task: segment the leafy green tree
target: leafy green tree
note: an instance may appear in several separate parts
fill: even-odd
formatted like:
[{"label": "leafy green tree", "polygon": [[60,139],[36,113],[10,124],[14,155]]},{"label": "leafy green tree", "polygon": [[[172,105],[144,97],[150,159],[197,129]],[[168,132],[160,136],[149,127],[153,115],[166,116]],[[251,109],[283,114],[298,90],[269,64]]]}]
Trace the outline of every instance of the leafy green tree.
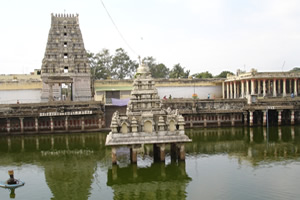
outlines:
[{"label": "leafy green tree", "polygon": [[300,72],[300,67],[295,67],[291,70],[289,71],[291,72]]},{"label": "leafy green tree", "polygon": [[111,77],[111,73],[112,57],[110,54],[108,49],[103,49],[103,50],[96,54],[89,52],[88,53],[88,58],[90,63],[91,69],[91,73],[93,78],[96,79],[106,79],[110,77]]},{"label": "leafy green tree", "polygon": [[205,72],[197,73],[193,75],[191,75],[195,78],[213,78],[213,75],[207,71]]},{"label": "leafy green tree", "polygon": [[172,78],[188,78],[189,74],[190,74],[190,70],[185,70],[184,67],[180,67],[182,66],[178,63],[179,64],[174,65],[170,72],[169,77]]},{"label": "leafy green tree", "polygon": [[158,64],[157,64],[155,59],[152,57],[147,57],[143,59],[143,63],[144,61],[148,66],[150,70],[151,74],[153,78],[167,78],[169,74],[169,69],[163,64],[162,63]]},{"label": "leafy green tree", "polygon": [[218,75],[214,77],[217,78],[226,78],[227,76],[227,74],[233,75],[235,74],[229,71],[223,71]]},{"label": "leafy green tree", "polygon": [[117,50],[116,48],[115,54],[112,59],[111,74],[113,79],[119,79],[132,78],[134,75],[138,66],[137,62],[136,61],[132,61],[126,52],[122,48],[118,48]]}]

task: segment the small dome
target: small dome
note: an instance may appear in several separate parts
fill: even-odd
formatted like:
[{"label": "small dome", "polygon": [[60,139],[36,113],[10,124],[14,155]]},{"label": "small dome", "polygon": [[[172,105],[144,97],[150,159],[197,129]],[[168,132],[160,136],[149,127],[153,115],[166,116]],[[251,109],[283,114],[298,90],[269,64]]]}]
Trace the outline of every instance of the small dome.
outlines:
[{"label": "small dome", "polygon": [[137,73],[143,75],[149,75],[150,73],[149,67],[143,62],[142,62],[137,69]]}]

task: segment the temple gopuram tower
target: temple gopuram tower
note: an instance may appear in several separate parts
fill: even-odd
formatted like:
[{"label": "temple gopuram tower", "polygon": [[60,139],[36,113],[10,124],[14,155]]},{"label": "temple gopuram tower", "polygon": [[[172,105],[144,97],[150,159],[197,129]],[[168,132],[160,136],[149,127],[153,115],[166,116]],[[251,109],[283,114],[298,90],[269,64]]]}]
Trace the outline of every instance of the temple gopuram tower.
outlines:
[{"label": "temple gopuram tower", "polygon": [[41,98],[42,102],[55,101],[61,101],[65,100],[72,101],[87,101],[91,100],[91,79],[90,68],[79,24],[78,14],[75,15],[71,14],[51,14],[51,27],[49,33],[45,54],[42,62],[41,75],[43,86]]},{"label": "temple gopuram tower", "polygon": [[113,115],[111,123],[111,132],[107,135],[106,142],[106,146],[110,146],[112,149],[112,163],[117,164],[117,156],[116,152],[118,147],[126,146],[130,148],[130,156],[132,164],[137,162],[137,153],[144,144],[153,145],[154,160],[165,162],[165,153],[166,145],[170,145],[171,155],[171,159],[185,160],[185,149],[184,144],[191,141],[185,133],[184,128],[185,122],[183,116],[179,114],[178,110],[164,109],[161,108],[161,101],[160,99],[148,66],[143,63],[141,63],[137,70],[129,103],[128,103],[126,115],[121,115],[117,110]]}]

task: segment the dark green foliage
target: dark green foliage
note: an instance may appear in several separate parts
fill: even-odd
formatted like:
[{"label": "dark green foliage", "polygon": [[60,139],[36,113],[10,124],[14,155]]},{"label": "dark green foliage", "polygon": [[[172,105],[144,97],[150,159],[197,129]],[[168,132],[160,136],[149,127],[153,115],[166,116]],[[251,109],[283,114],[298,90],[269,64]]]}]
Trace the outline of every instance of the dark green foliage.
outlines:
[{"label": "dark green foliage", "polygon": [[227,76],[227,74],[233,75],[235,74],[229,71],[223,71],[218,75],[214,77],[217,78],[226,78]]},{"label": "dark green foliage", "polygon": [[300,67],[295,67],[291,70],[289,71],[291,72],[300,72]]},{"label": "dark green foliage", "polygon": [[162,63],[158,64],[157,64],[155,59],[152,57],[147,57],[143,59],[143,63],[144,62],[147,64],[149,68],[153,78],[168,78],[169,74],[169,69],[163,64]]},{"label": "dark green foliage", "polygon": [[170,72],[169,77],[172,78],[188,78],[190,71],[191,70],[185,70],[184,67],[180,67],[182,66],[178,63],[179,64],[174,65],[171,71]]},{"label": "dark green foliage", "polygon": [[195,78],[213,78],[213,75],[207,71],[205,72],[197,73],[192,76]]}]

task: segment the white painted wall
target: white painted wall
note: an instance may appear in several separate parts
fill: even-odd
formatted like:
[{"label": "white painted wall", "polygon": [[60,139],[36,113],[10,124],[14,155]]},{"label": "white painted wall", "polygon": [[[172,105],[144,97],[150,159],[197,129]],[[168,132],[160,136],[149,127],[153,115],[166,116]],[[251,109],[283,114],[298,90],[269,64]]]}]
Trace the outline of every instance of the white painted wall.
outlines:
[{"label": "white painted wall", "polygon": [[[192,94],[194,93],[194,87],[157,87],[158,93],[161,99],[162,98],[165,96],[168,98],[171,93],[172,98],[192,98]],[[207,99],[208,95],[209,94],[210,94],[210,98],[214,98],[212,97],[218,98],[222,98],[222,86],[196,86],[195,88],[195,92],[198,96],[198,98],[203,99]]]},{"label": "white painted wall", "polygon": [[0,104],[16,104],[18,100],[19,102],[20,103],[37,103],[41,102],[41,90],[1,90],[0,93]]}]

